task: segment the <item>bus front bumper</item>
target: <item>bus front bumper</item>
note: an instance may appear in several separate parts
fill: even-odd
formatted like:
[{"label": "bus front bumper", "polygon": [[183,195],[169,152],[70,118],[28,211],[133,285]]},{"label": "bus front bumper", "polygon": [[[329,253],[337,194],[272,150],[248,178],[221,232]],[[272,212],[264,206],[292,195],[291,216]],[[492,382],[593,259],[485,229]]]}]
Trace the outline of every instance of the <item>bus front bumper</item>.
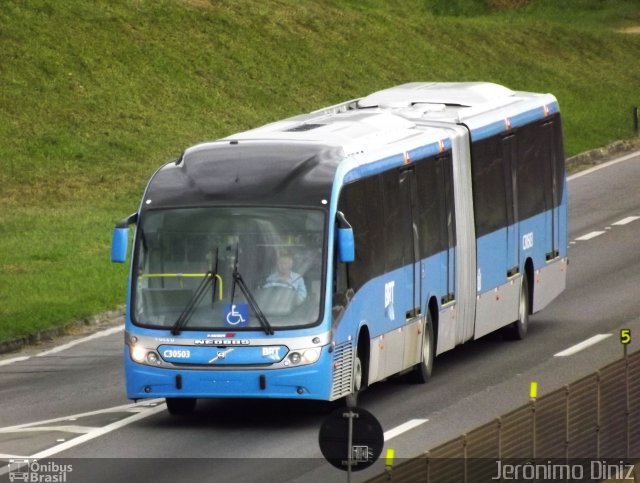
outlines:
[{"label": "bus front bumper", "polygon": [[330,400],[332,380],[332,358],[327,346],[324,348],[318,361],[312,364],[280,369],[235,369],[213,368],[209,369],[173,368],[161,368],[136,363],[131,358],[126,346],[124,353],[127,397],[134,400],[148,398],[187,397],[202,398],[278,398],[324,400]]}]

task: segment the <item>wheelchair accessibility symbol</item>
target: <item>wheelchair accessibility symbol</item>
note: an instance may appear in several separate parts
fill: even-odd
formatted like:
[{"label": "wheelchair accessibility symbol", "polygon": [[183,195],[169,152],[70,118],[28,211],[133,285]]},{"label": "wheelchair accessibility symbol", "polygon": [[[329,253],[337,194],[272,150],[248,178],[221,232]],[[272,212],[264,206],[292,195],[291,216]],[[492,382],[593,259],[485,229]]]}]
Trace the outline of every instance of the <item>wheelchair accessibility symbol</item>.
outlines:
[{"label": "wheelchair accessibility symbol", "polygon": [[249,316],[250,308],[248,304],[225,304],[224,310],[225,316],[225,325],[233,327],[243,327],[248,326],[249,322]]}]

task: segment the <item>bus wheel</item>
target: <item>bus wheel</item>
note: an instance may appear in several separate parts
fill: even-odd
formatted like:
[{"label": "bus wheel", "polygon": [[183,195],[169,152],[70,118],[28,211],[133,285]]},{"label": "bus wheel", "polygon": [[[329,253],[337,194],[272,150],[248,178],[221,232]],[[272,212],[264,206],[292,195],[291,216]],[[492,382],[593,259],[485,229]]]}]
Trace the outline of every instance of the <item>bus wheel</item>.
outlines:
[{"label": "bus wheel", "polygon": [[353,380],[352,393],[356,393],[361,390],[362,386],[363,374],[362,365],[360,357],[357,354],[354,360],[353,375]]},{"label": "bus wheel", "polygon": [[428,310],[427,312],[427,319],[425,324],[424,337],[422,348],[422,361],[418,364],[415,367],[411,374],[410,381],[417,383],[427,383],[431,377],[433,371],[434,349],[435,351],[434,342],[433,326],[431,314]]},{"label": "bus wheel", "polygon": [[197,400],[196,398],[166,398],[166,403],[169,414],[176,416],[189,414],[193,412],[196,406]]},{"label": "bus wheel", "polygon": [[529,310],[529,295],[526,273],[522,278],[519,302],[518,316],[518,320],[507,326],[503,330],[504,337],[509,340],[521,340],[526,337],[528,328]]}]

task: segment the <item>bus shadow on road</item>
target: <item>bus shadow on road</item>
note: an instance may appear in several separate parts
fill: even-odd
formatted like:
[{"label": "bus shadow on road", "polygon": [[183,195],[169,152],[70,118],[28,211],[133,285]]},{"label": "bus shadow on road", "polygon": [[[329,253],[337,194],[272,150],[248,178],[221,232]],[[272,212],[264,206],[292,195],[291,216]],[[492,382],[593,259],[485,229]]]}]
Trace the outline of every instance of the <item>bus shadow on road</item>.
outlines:
[{"label": "bus shadow on road", "polygon": [[331,403],[322,401],[294,400],[282,399],[258,399],[227,398],[223,399],[199,399],[195,410],[192,414],[181,416],[172,416],[167,412],[163,418],[154,420],[155,425],[168,426],[222,428],[252,428],[279,429],[315,427],[334,409],[341,407],[342,403],[338,402]]},{"label": "bus shadow on road", "polygon": [[[495,356],[510,361],[511,372],[516,372],[526,369],[528,362],[522,359],[522,349],[545,337],[557,326],[557,322],[544,319],[534,320],[530,324],[528,337],[522,342],[513,342],[504,340],[500,332],[495,332],[449,351],[436,359],[435,370],[432,380],[426,385],[409,383],[404,375],[391,377],[375,384],[359,395],[357,405],[365,408],[378,405],[397,404],[398,397],[403,394],[407,397],[426,391],[430,393],[429,399],[439,400],[438,391],[451,391],[451,385],[456,385],[456,378],[462,384],[474,367],[484,362],[486,354],[491,354],[495,358],[488,364],[493,368],[497,363]],[[172,416],[167,413],[161,413],[161,418],[154,418],[153,424],[165,427],[231,428],[248,428],[281,429],[318,427],[331,411],[347,406],[344,399],[332,402],[310,400],[242,398],[220,398],[218,399],[199,399],[194,413],[182,416]],[[492,379],[509,377],[509,373],[493,371]]]}]

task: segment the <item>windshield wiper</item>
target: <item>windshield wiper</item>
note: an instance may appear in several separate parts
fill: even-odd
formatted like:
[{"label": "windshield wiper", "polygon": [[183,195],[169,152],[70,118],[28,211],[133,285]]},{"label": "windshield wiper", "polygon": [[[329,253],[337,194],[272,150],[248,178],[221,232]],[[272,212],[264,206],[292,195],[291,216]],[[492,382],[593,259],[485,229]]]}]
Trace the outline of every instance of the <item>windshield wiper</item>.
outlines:
[{"label": "windshield wiper", "polygon": [[236,284],[240,287],[240,289],[251,307],[255,313],[263,329],[267,335],[273,335],[274,331],[271,325],[255,300],[238,269],[238,244],[236,244],[236,255],[234,263],[234,267],[232,277],[233,281],[231,291],[231,304],[233,304]]},{"label": "windshield wiper", "polygon": [[[215,264],[214,271],[212,275],[214,277],[213,282],[212,299],[212,304],[211,302],[212,309],[215,302],[215,297],[219,275],[218,272],[218,264],[219,260],[218,253],[218,247],[216,246]],[[220,294],[220,295],[222,299],[222,294]]]},{"label": "windshield wiper", "polygon": [[215,269],[206,272],[200,282],[190,299],[174,324],[171,329],[171,333],[174,335],[179,335],[180,331],[185,327],[196,308],[202,300],[208,288],[208,280],[213,279],[212,302],[212,308],[215,301],[215,295],[217,286],[218,252],[218,248],[216,247]]},{"label": "windshield wiper", "polygon": [[207,271],[198,286],[192,296],[174,324],[171,329],[171,333],[174,335],[178,335],[182,329],[187,323],[196,308],[200,303],[207,290],[208,286],[207,282],[211,279],[215,279],[213,271]]}]

